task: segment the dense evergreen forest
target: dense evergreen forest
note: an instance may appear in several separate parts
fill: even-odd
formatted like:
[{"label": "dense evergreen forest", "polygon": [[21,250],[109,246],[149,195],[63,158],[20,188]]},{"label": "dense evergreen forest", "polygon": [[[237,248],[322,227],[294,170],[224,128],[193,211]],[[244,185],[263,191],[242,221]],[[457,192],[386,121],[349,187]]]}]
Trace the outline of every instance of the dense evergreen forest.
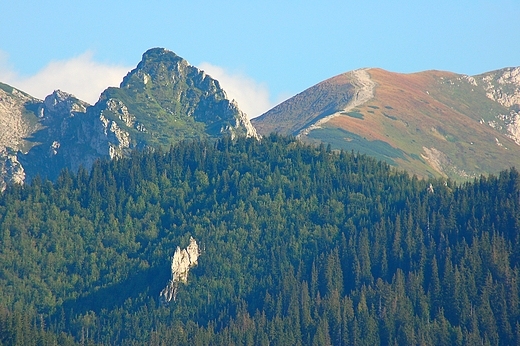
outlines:
[{"label": "dense evergreen forest", "polygon": [[[520,345],[520,174],[514,169],[459,185],[449,180],[421,180],[366,156],[305,145],[292,138],[272,135],[259,141],[245,138],[184,142],[165,150],[135,152],[131,158],[96,162],[91,171],[63,172],[55,182],[36,179],[28,186],[12,186],[0,195],[0,345],[403,345]],[[170,261],[177,246],[185,247],[193,236],[203,249],[197,264],[190,272],[188,283],[180,286],[176,300],[163,305],[158,296],[170,278]]]}]

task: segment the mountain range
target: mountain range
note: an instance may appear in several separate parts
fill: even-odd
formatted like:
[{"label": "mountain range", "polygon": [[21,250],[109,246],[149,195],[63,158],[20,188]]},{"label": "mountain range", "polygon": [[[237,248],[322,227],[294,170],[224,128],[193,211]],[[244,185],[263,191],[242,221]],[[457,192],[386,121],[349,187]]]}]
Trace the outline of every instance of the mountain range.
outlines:
[{"label": "mountain range", "polygon": [[125,76],[119,88],[107,88],[93,106],[65,92],[57,90],[41,101],[11,86],[0,83],[0,120],[4,125],[0,130],[0,189],[5,188],[6,184],[31,181],[37,174],[54,180],[63,168],[76,171],[82,166],[89,170],[95,160],[104,157],[124,157],[134,149],[164,147],[185,139],[217,138],[224,135],[265,136],[273,132],[297,137],[304,142],[329,145],[333,148],[367,154],[422,178],[439,177],[465,181],[483,174],[495,173],[513,166],[520,166],[520,68],[507,68],[473,76],[440,71],[428,71],[409,74],[395,73],[376,68],[355,70],[333,77],[307,89],[250,121],[235,101],[229,100],[219,82],[172,52],[161,48],[153,48],[144,53],[141,62]]},{"label": "mountain range", "polygon": [[224,135],[236,136],[240,135],[258,137],[249,120],[234,101],[229,99],[217,81],[172,52],[161,48],[155,48],[144,52],[141,63],[126,75],[118,88],[112,87],[105,90],[94,105],[90,105],[65,92],[58,90],[40,100],[6,84],[0,84],[0,120],[3,125],[0,132],[0,188],[5,188],[5,184],[29,181],[38,175],[54,179],[64,167],[75,172],[82,166],[89,170],[95,160],[104,157],[116,158],[128,155],[132,150],[165,146],[187,139],[215,138]]}]

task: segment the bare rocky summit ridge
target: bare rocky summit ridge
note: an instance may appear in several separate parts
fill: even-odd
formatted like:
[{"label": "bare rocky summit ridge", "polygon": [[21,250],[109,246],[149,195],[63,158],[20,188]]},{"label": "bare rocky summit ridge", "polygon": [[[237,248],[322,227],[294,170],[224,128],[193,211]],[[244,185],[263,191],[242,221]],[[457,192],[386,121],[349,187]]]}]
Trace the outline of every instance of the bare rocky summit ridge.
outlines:
[{"label": "bare rocky summit ridge", "polygon": [[170,145],[181,140],[219,137],[224,135],[258,137],[255,129],[236,103],[228,99],[225,92],[217,81],[172,52],[161,48],[153,48],[144,53],[141,62],[125,76],[119,88],[109,88],[104,91],[95,105],[90,105],[63,91],[56,90],[42,101],[4,84],[0,84],[0,120],[2,124],[0,131],[0,189],[13,182],[19,183],[30,180],[37,175],[55,179],[64,167],[76,172],[81,166],[89,169],[96,159],[123,157],[135,149]]}]

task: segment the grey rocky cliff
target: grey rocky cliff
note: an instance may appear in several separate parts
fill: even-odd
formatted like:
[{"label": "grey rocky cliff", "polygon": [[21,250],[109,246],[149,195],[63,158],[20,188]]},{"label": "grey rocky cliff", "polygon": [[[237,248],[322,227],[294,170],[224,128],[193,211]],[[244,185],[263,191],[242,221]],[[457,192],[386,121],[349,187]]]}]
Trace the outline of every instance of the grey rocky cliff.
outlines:
[{"label": "grey rocky cliff", "polygon": [[183,284],[187,283],[189,270],[193,267],[197,265],[198,258],[200,255],[199,247],[196,241],[193,237],[190,237],[190,243],[186,249],[177,248],[172,259],[171,266],[171,278],[166,287],[161,291],[160,295],[162,303],[167,303],[172,300],[176,300],[179,284],[183,283]]},{"label": "grey rocky cliff", "polygon": [[25,172],[23,167],[18,160],[16,153],[12,149],[8,148],[4,148],[0,150],[0,174],[2,178],[0,181],[0,191],[4,191],[7,185],[16,184],[23,184],[25,180]]},{"label": "grey rocky cliff", "polygon": [[483,86],[487,93],[488,98],[494,100],[504,106],[510,108],[508,107],[520,106],[520,67],[514,68],[507,68],[491,72],[477,76],[477,80],[482,81]]},{"label": "grey rocky cliff", "polygon": [[27,104],[35,104],[41,101],[26,94],[18,90],[5,85],[1,88],[2,84],[0,82],[0,122],[2,125],[2,129],[0,132],[0,148],[10,147],[16,150],[22,150],[24,146],[25,138],[31,134],[34,130],[38,128],[36,124],[36,116],[25,108]]},{"label": "grey rocky cliff", "polygon": [[[11,160],[12,167],[19,167],[17,180],[10,179],[10,182],[18,182],[29,181],[37,174],[54,180],[64,167],[75,172],[81,166],[89,169],[94,161],[102,157],[115,157],[123,155],[123,149],[129,147],[128,134],[120,130],[118,124],[108,120],[97,109],[69,94],[57,89],[43,100],[33,104],[33,109],[39,125],[38,130],[26,135],[25,139],[33,145],[26,153],[18,150],[16,162]],[[3,166],[7,167],[7,155],[1,158]],[[26,172],[22,179],[21,171]],[[6,179],[10,178],[6,174]]]},{"label": "grey rocky cliff", "polygon": [[41,101],[5,84],[0,83],[0,187],[0,191],[4,190],[7,184],[17,183],[22,185],[26,175],[24,169],[17,156],[17,151],[24,152],[29,150],[34,144],[27,140],[30,135],[41,128],[35,113],[37,106]]}]

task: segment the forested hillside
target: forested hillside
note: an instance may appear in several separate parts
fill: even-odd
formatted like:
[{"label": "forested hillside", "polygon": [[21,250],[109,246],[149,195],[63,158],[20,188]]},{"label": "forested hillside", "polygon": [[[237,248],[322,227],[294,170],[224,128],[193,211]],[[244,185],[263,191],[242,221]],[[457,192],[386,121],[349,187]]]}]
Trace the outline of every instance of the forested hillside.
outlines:
[{"label": "forested hillside", "polygon": [[[76,175],[64,170],[55,183],[35,178],[29,186],[12,186],[0,195],[0,345],[102,344],[153,345],[507,345],[520,344],[520,236],[520,175],[513,168],[496,176],[482,177],[462,186],[449,180],[420,180],[364,155],[305,145],[291,138],[272,135],[261,140],[240,138],[179,143],[168,150],[136,152],[129,158],[96,162],[90,172],[81,169]],[[193,236],[203,250],[185,285],[180,286],[176,300],[163,305],[158,296],[170,278],[170,260],[177,246],[186,247]]]}]

